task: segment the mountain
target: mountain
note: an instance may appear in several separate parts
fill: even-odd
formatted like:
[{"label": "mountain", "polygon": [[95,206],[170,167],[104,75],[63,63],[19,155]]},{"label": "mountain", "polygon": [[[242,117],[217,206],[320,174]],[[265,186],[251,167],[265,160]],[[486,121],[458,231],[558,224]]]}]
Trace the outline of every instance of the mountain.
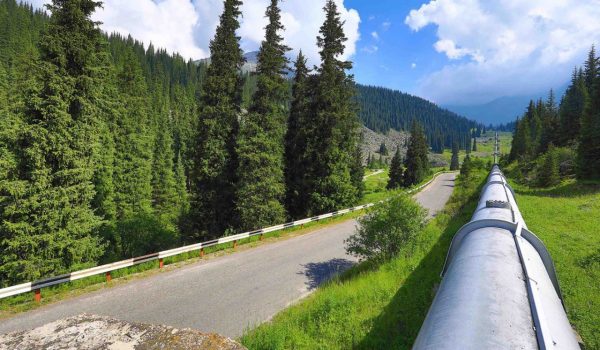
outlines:
[{"label": "mountain", "polygon": [[[514,96],[504,96],[483,104],[473,105],[445,105],[444,108],[477,121],[486,125],[496,125],[509,123],[515,121],[517,117],[523,114],[530,100],[536,100],[541,98],[545,99],[549,95],[547,91],[528,95]],[[566,84],[554,90],[559,102],[568,85]]]},{"label": "mountain", "polygon": [[[253,52],[248,52],[243,55],[245,62],[241,69],[242,73],[248,73],[255,72],[257,69],[258,57],[258,51],[251,51]],[[195,61],[196,64],[204,63],[209,64],[210,62],[210,58],[206,58]]]},{"label": "mountain", "polygon": [[431,102],[422,98],[395,90],[381,87],[368,86],[357,84],[357,101],[359,108],[359,116],[364,125],[375,132],[386,133],[391,129],[399,131],[408,131],[413,121],[418,121],[424,128],[428,139],[431,145],[438,149],[442,146],[451,147],[454,142],[458,142],[462,149],[470,137],[470,132],[475,129],[480,129],[483,125],[443,108]]}]

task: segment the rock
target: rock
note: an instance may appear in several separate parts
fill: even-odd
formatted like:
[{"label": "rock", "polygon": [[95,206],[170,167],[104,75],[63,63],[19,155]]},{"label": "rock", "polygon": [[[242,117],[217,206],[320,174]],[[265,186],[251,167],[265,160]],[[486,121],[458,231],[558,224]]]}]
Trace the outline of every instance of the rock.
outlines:
[{"label": "rock", "polygon": [[127,322],[104,316],[82,314],[53,322],[31,330],[16,332],[0,335],[0,350],[43,349],[51,350],[70,349],[94,350],[98,349],[125,350],[156,350],[160,349],[179,350],[196,349],[219,350],[237,350],[246,348],[231,339],[215,334],[208,334],[190,329],[177,329],[166,326]]}]

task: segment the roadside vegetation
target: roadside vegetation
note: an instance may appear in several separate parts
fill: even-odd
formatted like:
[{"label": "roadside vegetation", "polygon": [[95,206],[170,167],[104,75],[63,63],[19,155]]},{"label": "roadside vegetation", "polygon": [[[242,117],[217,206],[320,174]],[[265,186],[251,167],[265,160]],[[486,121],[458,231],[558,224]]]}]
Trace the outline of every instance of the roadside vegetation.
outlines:
[{"label": "roadside vegetation", "polygon": [[[410,349],[435,294],[435,289],[440,280],[439,275],[451,240],[456,231],[468,221],[475,207],[476,200],[488,170],[484,162],[480,160],[473,160],[470,177],[459,176],[454,193],[444,209],[417,234],[402,244],[393,258],[385,259],[368,259],[327,283],[306,299],[276,315],[273,320],[247,332],[240,340],[249,349],[345,349],[349,348],[366,349],[388,348]],[[392,208],[379,207],[371,211],[371,216],[387,212]],[[388,205],[404,207],[406,203],[401,200]],[[385,216],[376,216],[383,221]]]}]

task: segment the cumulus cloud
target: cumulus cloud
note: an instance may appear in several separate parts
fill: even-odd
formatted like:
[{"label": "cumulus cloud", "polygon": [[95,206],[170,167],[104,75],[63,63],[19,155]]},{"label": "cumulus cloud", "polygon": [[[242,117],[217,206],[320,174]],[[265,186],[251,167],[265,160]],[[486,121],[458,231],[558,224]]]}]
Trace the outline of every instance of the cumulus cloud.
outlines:
[{"label": "cumulus cloud", "polygon": [[[104,0],[104,8],[94,13],[94,20],[103,22],[102,29],[107,32],[118,32],[124,35],[130,34],[147,45],[151,42],[157,47],[165,48],[170,52],[179,52],[183,57],[197,59],[207,57],[209,53],[209,44],[215,32],[223,6],[223,0]],[[322,8],[323,0],[309,0],[297,1],[282,1],[282,20],[286,28],[284,35],[286,44],[294,49],[293,55],[301,48],[311,63],[316,64],[319,60],[318,49],[315,44],[319,29],[325,18]],[[242,49],[246,51],[257,50],[264,37],[264,28],[267,23],[264,13],[269,0],[245,0],[242,9],[241,26],[238,33],[242,38],[241,43]],[[360,16],[357,10],[347,8],[344,4],[344,0],[335,0],[344,23],[344,31],[348,39],[343,58],[348,58],[356,53],[356,44],[360,37],[359,30]],[[51,0],[27,0],[35,6],[40,7]]]},{"label": "cumulus cloud", "polygon": [[598,0],[562,0],[558,1],[538,0],[523,1],[519,0],[491,1],[481,0],[433,0],[411,11],[404,21],[415,32],[429,25],[437,25],[437,40],[433,45],[436,51],[445,54],[451,62],[440,70],[422,78],[415,92],[441,103],[485,102],[499,96],[529,94],[560,85],[569,78],[573,66],[581,64],[587,51],[594,42],[600,43],[600,4]]},{"label": "cumulus cloud", "polygon": [[371,34],[372,38],[378,41],[380,37],[379,38],[379,34],[375,31],[374,30]]}]

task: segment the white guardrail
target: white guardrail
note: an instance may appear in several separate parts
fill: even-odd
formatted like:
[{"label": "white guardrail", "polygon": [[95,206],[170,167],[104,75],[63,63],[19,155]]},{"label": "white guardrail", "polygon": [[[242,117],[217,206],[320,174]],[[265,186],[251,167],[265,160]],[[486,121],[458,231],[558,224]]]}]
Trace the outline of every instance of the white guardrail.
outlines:
[{"label": "white guardrail", "polygon": [[[100,274],[106,274],[106,278],[107,282],[111,280],[111,272],[116,270],[154,260],[159,259],[159,268],[163,268],[163,259],[167,257],[198,250],[200,252],[200,256],[204,256],[204,248],[230,242],[234,242],[234,249],[237,245],[237,241],[243,239],[259,235],[261,240],[265,233],[273,232],[340,215],[359,210],[365,209],[386,201],[386,200],[362,205],[291,222],[261,229],[224,237],[204,242],[167,250],[142,256],[94,267],[40,280],[25,283],[0,289],[0,299],[28,292],[35,291],[34,298],[38,303],[41,299],[41,293],[40,289],[58,284],[65,283]],[[418,191],[432,183],[440,174],[451,172],[449,171],[440,171],[433,176],[428,182],[406,192],[411,193]]]}]

